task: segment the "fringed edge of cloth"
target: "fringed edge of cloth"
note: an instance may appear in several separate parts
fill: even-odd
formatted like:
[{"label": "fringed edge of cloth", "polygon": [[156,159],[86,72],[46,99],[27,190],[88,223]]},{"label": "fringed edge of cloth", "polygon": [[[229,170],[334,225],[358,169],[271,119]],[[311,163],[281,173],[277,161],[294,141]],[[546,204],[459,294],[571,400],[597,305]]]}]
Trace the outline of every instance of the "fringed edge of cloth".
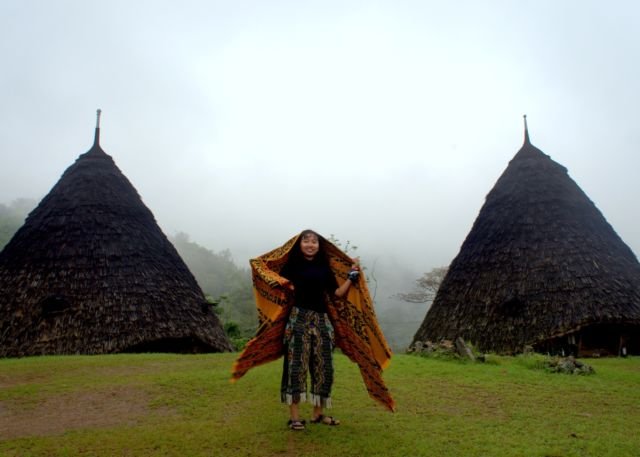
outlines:
[{"label": "fringed edge of cloth", "polygon": [[319,395],[311,394],[310,395],[310,400],[309,402],[314,406],[320,406],[324,408],[332,408],[332,404],[331,397],[324,397]]},{"label": "fringed edge of cloth", "polygon": [[[373,305],[364,276],[360,275],[355,284],[353,284],[345,298],[335,299],[328,304],[328,312],[335,330],[336,344],[349,359],[358,365],[366,387],[370,396],[391,411],[395,411],[395,403],[382,378],[381,372],[390,364],[391,351],[378,324]],[[256,336],[249,341],[233,365],[231,382],[235,382],[247,373],[251,368],[277,359],[283,355],[283,335],[290,310],[293,304],[293,293],[284,286],[288,281],[278,274],[287,261],[291,250],[298,241],[300,234],[288,240],[284,245],[250,261],[254,292],[260,323]],[[346,279],[352,264],[352,259],[330,242],[323,238],[326,254],[338,284],[342,284]]]},{"label": "fringed edge of cloth", "polygon": [[281,402],[290,405],[294,403],[300,403],[307,402],[315,406],[320,406],[324,408],[331,408],[332,404],[331,397],[324,397],[319,395],[311,394],[307,394],[306,392],[302,392],[297,394],[287,394],[285,393],[281,394]]},{"label": "fringed edge of cloth", "polygon": [[307,400],[307,396],[306,392],[299,392],[301,393],[291,394],[281,393],[281,402],[287,404],[287,405],[291,405],[295,403],[299,403],[306,402]]}]

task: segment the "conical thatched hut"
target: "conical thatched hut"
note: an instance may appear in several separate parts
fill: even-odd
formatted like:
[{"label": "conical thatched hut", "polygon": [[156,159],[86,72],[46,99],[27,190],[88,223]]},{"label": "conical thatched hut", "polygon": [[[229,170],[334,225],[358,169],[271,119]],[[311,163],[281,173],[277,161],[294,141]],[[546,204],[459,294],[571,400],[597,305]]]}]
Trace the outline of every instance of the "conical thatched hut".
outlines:
[{"label": "conical thatched hut", "polygon": [[167,352],[209,352],[230,350],[231,346],[216,315],[212,311],[196,281],[131,184],[100,146],[98,124],[93,147],[68,168],[58,182],[36,208],[0,254],[0,356],[16,356],[50,354],[89,354],[154,351]]},{"label": "conical thatched hut", "polygon": [[453,262],[413,342],[461,338],[474,344],[481,350],[515,354],[529,345],[540,352],[592,354],[640,353],[640,265],[635,255],[616,233],[593,203],[568,175],[566,168],[554,161],[530,143],[525,118],[525,142],[489,193],[471,230]]}]

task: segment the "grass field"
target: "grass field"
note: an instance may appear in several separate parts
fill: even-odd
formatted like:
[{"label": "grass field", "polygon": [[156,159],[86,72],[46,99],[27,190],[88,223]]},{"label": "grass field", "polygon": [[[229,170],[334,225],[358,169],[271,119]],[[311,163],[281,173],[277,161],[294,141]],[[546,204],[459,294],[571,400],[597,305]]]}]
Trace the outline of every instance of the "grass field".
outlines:
[{"label": "grass field", "polygon": [[[533,359],[492,357],[487,364],[474,364],[421,358],[407,355],[396,355],[384,377],[397,402],[398,412],[390,414],[368,397],[356,366],[337,353],[333,414],[342,420],[341,426],[309,425],[305,432],[293,432],[286,429],[287,409],[279,403],[280,362],[254,369],[236,384],[229,383],[230,367],[236,354],[186,355],[132,354],[125,355],[46,357],[0,360],[0,456],[429,456],[550,456],[640,457],[640,358],[587,360],[597,372],[589,377],[553,374],[533,368]],[[310,407],[302,408],[308,419]]]}]

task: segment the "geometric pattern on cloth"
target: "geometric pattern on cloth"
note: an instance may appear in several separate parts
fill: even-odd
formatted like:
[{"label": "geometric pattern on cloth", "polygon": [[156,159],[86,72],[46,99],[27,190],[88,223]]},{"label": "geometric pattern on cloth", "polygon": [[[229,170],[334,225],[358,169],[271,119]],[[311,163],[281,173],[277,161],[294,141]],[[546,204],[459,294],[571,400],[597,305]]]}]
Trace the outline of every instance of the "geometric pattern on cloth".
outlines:
[{"label": "geometric pattern on cloth", "polygon": [[[331,407],[331,391],[334,370],[332,361],[333,339],[334,331],[327,314],[320,313],[302,308],[293,307],[285,332],[285,349],[284,364],[281,388],[281,399],[283,403],[291,404],[309,400],[314,406]],[[311,394],[307,396],[307,373],[311,374]]]},{"label": "geometric pattern on cloth", "polygon": [[[395,411],[395,403],[382,378],[382,372],[390,363],[391,351],[379,326],[364,275],[360,274],[345,297],[339,298],[333,296],[327,305],[329,317],[334,328],[336,345],[350,360],[358,365],[363,381],[370,396],[391,411]],[[233,365],[232,370],[232,382],[240,379],[249,369],[280,358],[284,352],[284,334],[289,315],[293,305],[293,292],[282,286],[289,281],[279,274],[300,236],[300,233],[279,247],[250,261],[255,299],[259,318],[259,326],[255,336],[248,343]],[[345,281],[353,263],[351,258],[330,242],[321,236],[330,267],[339,285]]]}]

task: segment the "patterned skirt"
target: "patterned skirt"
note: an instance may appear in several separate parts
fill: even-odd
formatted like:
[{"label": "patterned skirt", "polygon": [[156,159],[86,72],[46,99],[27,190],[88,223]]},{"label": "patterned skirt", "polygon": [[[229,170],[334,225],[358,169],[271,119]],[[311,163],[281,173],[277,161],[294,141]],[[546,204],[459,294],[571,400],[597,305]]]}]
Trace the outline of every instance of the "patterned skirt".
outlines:
[{"label": "patterned skirt", "polygon": [[[314,406],[331,407],[331,399],[330,395],[333,382],[333,366],[332,353],[334,345],[334,331],[329,318],[326,314],[313,311],[302,308],[293,307],[285,331],[284,341],[285,345],[284,365],[281,388],[281,399],[283,403],[291,404],[309,400]],[[307,396],[307,372],[311,377],[310,396]]]}]

